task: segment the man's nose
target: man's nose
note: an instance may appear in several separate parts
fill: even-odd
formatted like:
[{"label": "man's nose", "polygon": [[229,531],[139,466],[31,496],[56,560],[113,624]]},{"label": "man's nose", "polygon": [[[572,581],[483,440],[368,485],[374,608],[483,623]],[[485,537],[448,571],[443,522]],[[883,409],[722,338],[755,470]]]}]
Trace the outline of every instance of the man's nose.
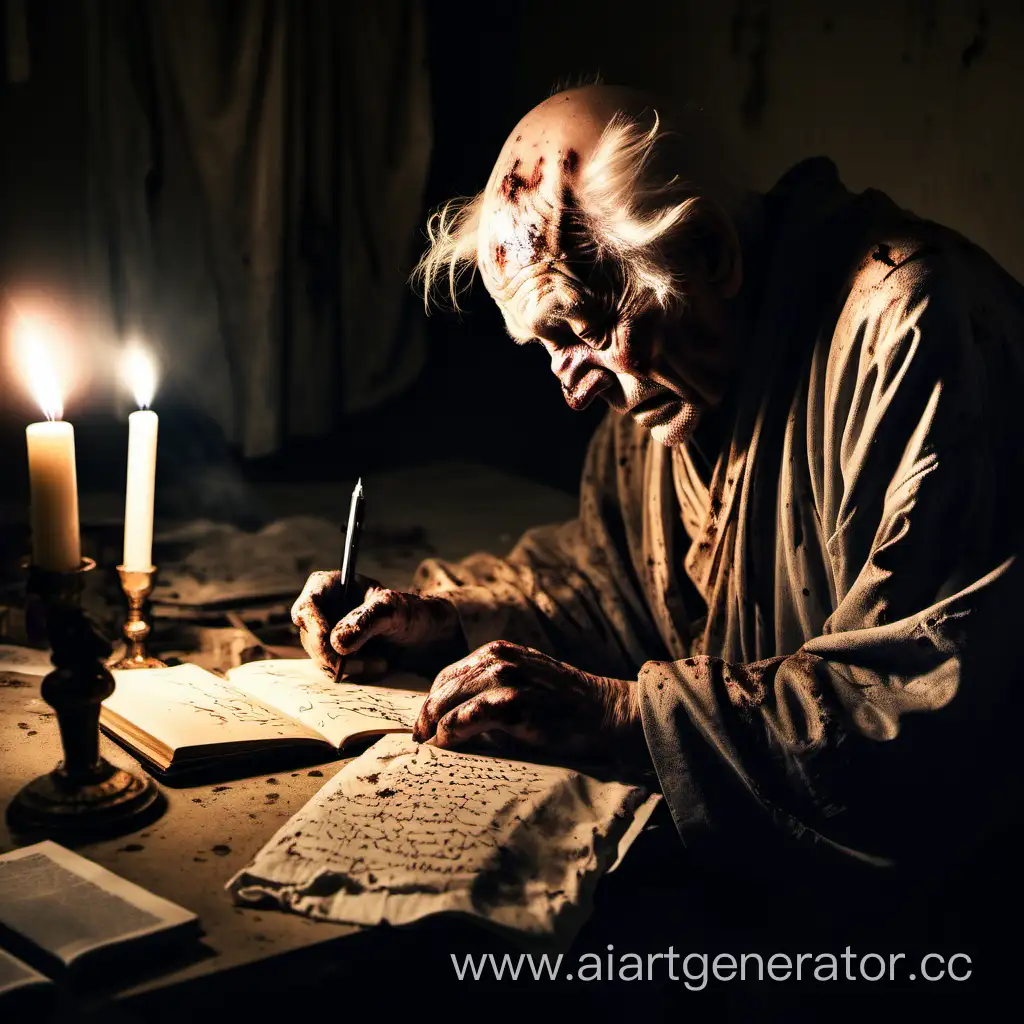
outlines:
[{"label": "man's nose", "polygon": [[580,410],[586,407],[607,385],[606,375],[601,368],[590,361],[591,351],[581,345],[577,350],[550,346],[551,370],[559,381],[567,404],[574,410]]},{"label": "man's nose", "polygon": [[564,386],[571,383],[580,375],[582,360],[579,354],[568,348],[555,345],[549,342],[543,342],[549,353],[551,371]]}]

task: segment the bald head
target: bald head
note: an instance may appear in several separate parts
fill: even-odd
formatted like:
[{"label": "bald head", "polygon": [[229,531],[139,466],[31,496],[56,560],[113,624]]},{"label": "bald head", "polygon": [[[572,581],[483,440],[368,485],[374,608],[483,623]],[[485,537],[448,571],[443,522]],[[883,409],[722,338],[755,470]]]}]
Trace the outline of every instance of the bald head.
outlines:
[{"label": "bald head", "polygon": [[558,93],[536,106],[516,125],[503,146],[482,195],[477,261],[487,288],[498,301],[520,272],[542,260],[568,260],[574,228],[578,230],[579,190],[604,133],[616,117],[653,122],[653,107],[640,93],[622,87],[588,86]]},{"label": "bald head", "polygon": [[724,177],[715,173],[714,154],[697,116],[669,122],[643,94],[622,87],[588,86],[555,94],[531,110],[509,134],[482,193],[471,200],[446,206],[428,225],[431,247],[418,266],[428,290],[443,268],[454,296],[459,270],[472,263],[501,311],[509,332],[518,343],[542,343],[551,356],[551,367],[570,406],[581,409],[599,394],[616,410],[631,414],[665,444],[679,444],[693,429],[702,408],[720,401],[733,365],[723,306],[739,289],[741,267],[738,237],[729,212],[732,202]]},{"label": "bald head", "polygon": [[510,134],[496,162],[489,185],[494,185],[502,167],[519,159],[525,164],[540,159],[549,169],[557,170],[562,161],[585,161],[591,156],[603,132],[616,114],[638,119],[654,111],[651,102],[639,92],[621,87],[591,85],[557,93],[536,106],[522,118]]}]

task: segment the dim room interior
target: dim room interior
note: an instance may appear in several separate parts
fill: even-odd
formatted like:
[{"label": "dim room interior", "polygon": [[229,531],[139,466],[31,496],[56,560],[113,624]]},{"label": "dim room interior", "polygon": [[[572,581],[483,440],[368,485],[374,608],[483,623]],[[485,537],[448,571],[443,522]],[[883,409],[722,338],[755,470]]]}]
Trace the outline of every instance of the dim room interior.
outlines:
[{"label": "dim room interior", "polygon": [[[353,567],[388,591],[502,585],[502,569],[459,569],[479,551],[504,558],[530,528],[604,515],[613,538],[638,529],[618,505],[633,488],[624,453],[605,490],[591,492],[583,461],[608,409],[601,400],[573,410],[550,351],[514,344],[485,277],[428,310],[412,272],[428,244],[428,217],[450,199],[479,194],[521,117],[548,97],[578,87],[627,86],[701,116],[736,181],[761,196],[804,159],[826,156],[851,194],[871,189],[982,248],[1018,290],[1024,271],[1023,5],[984,0],[867,5],[846,0],[510,3],[296,0],[2,0],[0,214],[0,799],[0,894],[5,856],[49,839],[199,919],[190,940],[84,964],[4,997],[0,972],[0,1020],[274,1020],[283,1012],[515,1015],[674,1018],[687,1011],[733,1020],[817,1018],[961,999],[977,1008],[1011,978],[1014,950],[992,936],[1021,906],[1010,810],[982,837],[980,806],[1011,806],[1021,772],[1003,735],[986,745],[983,730],[1013,717],[1011,698],[960,714],[971,743],[996,748],[983,797],[970,784],[922,798],[936,830],[964,855],[939,881],[924,840],[894,874],[846,866],[842,828],[833,860],[788,874],[768,859],[763,832],[724,825],[730,855],[702,857],[700,837],[689,843],[668,769],[700,777],[704,752],[658,760],[654,696],[633,721],[644,746],[643,770],[615,774],[619,748],[599,767],[526,748],[418,743],[416,755],[463,784],[508,758],[538,787],[559,787],[553,825],[530,824],[533,856],[509,910],[508,860],[494,853],[461,902],[418,880],[370,891],[340,871],[276,901],[286,870],[269,849],[361,792],[363,759],[411,740],[413,718],[298,749],[261,749],[252,759],[196,755],[199,769],[174,773],[200,739],[152,740],[129,695],[145,701],[146,673],[127,662],[197,667],[211,686],[249,665],[310,658],[293,609],[312,572]],[[970,956],[971,979],[935,982],[796,979],[697,983],[699,958],[676,980],[655,953],[840,952],[855,945],[883,954]],[[57,726],[56,705],[106,700],[98,750],[138,805],[138,817],[95,825],[18,824],[25,786],[74,761],[71,732],[95,743],[96,721]],[[602,982],[456,978],[457,957],[553,949],[575,964],[589,950]],[[603,644],[587,614],[629,623],[639,606],[579,582],[547,587],[542,554],[530,577],[540,612]],[[791,693],[756,732],[767,735],[806,710]],[[749,784],[740,770],[708,784],[710,808]],[[550,869],[579,832],[589,868]],[[912,669],[878,667],[869,653],[859,663],[915,693]],[[895,745],[940,743],[911,714]],[[531,179],[508,170],[503,194],[512,204],[541,180]],[[689,580],[657,591],[684,604],[701,598]],[[667,715],[718,716],[696,698]],[[883,424],[872,451],[905,443]],[[883,793],[900,770],[879,754]],[[693,812],[714,835],[721,819],[695,804]],[[970,482],[933,501],[969,502]],[[13,932],[0,899],[0,949]],[[776,825],[789,812],[757,795]],[[875,258],[902,267],[898,243]],[[456,654],[474,658],[472,625]],[[864,495],[849,500],[851,517],[871,504]],[[332,687],[346,665],[316,677]],[[624,970],[631,949],[643,980]],[[806,771],[798,756],[779,775]]]}]

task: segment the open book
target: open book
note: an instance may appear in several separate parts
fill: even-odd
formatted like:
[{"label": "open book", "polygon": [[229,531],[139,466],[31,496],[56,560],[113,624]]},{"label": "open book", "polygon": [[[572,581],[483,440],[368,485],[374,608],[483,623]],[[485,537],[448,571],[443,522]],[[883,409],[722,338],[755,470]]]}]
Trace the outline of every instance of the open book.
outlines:
[{"label": "open book", "polygon": [[320,745],[339,750],[352,741],[393,732],[411,732],[427,692],[427,681],[411,675],[389,677],[387,686],[333,681],[309,659],[283,659],[252,662],[228,671],[226,680],[192,664],[165,668],[115,671],[116,691],[102,704],[101,723],[105,730],[164,773],[199,768],[231,756],[248,756],[286,745]]},{"label": "open book", "polygon": [[[107,956],[115,958],[199,935],[198,919],[193,913],[157,896],[54,842],[45,841],[0,856],[0,942],[12,953],[47,974],[57,976]],[[20,972],[26,984],[39,980],[33,971],[28,978]],[[17,962],[6,964],[11,973]]]}]

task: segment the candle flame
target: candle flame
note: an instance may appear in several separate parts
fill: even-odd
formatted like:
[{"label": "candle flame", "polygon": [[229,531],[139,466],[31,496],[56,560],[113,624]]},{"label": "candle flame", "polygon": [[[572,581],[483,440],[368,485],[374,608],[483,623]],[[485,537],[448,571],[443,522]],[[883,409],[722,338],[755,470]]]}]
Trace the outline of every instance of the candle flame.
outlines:
[{"label": "candle flame", "polygon": [[125,351],[122,362],[122,376],[133,393],[139,408],[144,409],[149,407],[153,399],[156,387],[156,365],[151,356],[143,349],[137,345],[132,345]]},{"label": "candle flame", "polygon": [[29,388],[48,421],[60,420],[63,415],[63,389],[56,362],[47,339],[45,325],[32,318],[21,317],[18,326],[18,341],[21,349],[25,375]]}]

